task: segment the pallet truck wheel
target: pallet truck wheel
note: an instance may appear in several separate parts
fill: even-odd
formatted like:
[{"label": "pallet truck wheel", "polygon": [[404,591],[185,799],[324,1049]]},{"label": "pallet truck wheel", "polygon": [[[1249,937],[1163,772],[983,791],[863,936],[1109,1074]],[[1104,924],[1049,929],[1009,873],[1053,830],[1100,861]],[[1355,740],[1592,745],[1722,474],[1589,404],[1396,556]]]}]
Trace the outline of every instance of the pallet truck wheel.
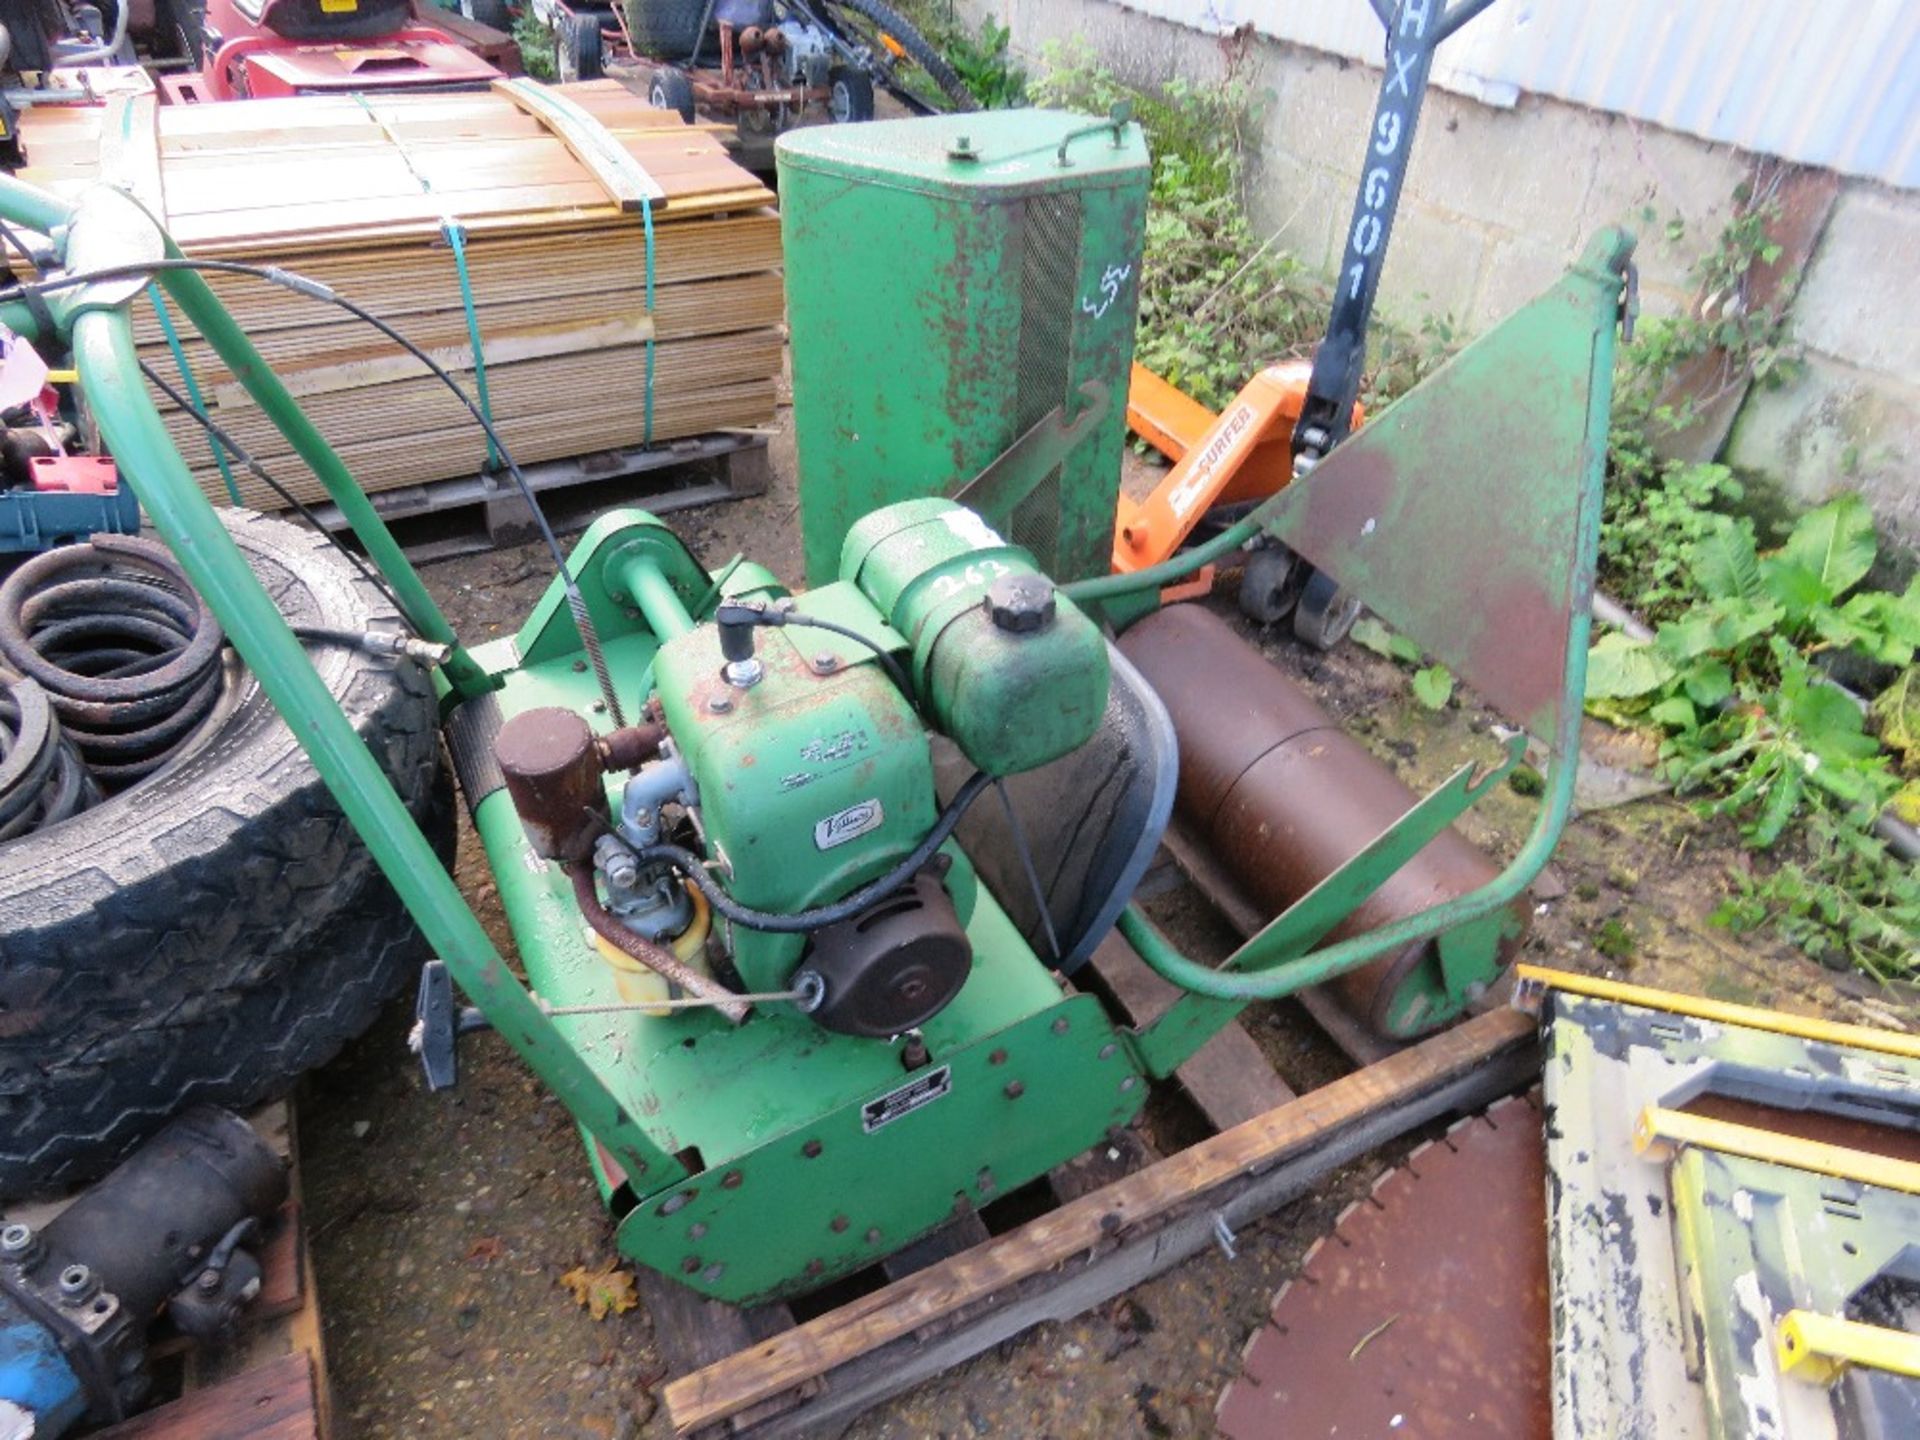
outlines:
[{"label": "pallet truck wheel", "polygon": [[1293,626],[1296,637],[1317,649],[1330,650],[1346,637],[1363,609],[1361,601],[1342,590],[1330,576],[1315,570],[1307,580],[1294,611]]},{"label": "pallet truck wheel", "polygon": [[695,99],[691,81],[678,70],[663,69],[655,72],[649,91],[649,102],[655,109],[676,110],[687,123],[693,123],[695,116]]},{"label": "pallet truck wheel", "polygon": [[598,12],[576,12],[566,16],[556,30],[556,75],[562,83],[600,78],[603,73],[601,28],[602,17]]},{"label": "pallet truck wheel", "polygon": [[1269,544],[1250,551],[1243,566],[1239,595],[1240,608],[1247,617],[1262,625],[1272,625],[1286,618],[1295,609],[1307,568],[1295,553],[1283,546]]},{"label": "pallet truck wheel", "polygon": [[828,110],[835,123],[853,123],[871,120],[875,113],[875,97],[873,83],[870,77],[861,71],[844,67],[836,67],[829,72],[829,88]]}]

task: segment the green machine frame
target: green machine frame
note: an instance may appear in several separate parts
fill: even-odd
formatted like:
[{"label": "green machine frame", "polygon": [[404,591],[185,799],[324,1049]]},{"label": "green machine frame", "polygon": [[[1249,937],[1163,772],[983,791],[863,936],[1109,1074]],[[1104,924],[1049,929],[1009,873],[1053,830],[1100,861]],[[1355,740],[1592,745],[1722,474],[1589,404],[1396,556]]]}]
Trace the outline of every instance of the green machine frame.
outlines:
[{"label": "green machine frame", "polygon": [[[70,346],[96,425],[149,516],[336,797],[455,981],[580,1123],[628,1255],[706,1294],[738,1304],[796,1292],[874,1260],[943,1223],[956,1203],[978,1204],[1037,1175],[1137,1112],[1150,1079],[1168,1075],[1247,1004],[1322,983],[1412,940],[1485,920],[1519,893],[1549,856],[1569,812],[1577,751],[1615,332],[1631,238],[1607,231],[1560,282],[1347,442],[1313,473],[1204,547],[1154,571],[1075,583],[1066,594],[1118,628],[1155,607],[1161,585],[1267,531],[1337,576],[1549,748],[1545,795],[1529,841],[1492,885],[1407,921],[1330,946],[1317,943],[1398,867],[1510,769],[1525,743],[1518,731],[1489,771],[1465,767],[1216,969],[1181,956],[1133,912],[1121,924],[1150,965],[1190,993],[1155,1023],[1133,1031],[1116,1025],[1095,997],[1062,990],[983,889],[971,905],[978,974],[952,1006],[955,1050],[942,1055],[944,1012],[926,1027],[928,1042],[961,1104],[914,1108],[914,1124],[872,1128],[873,1106],[907,1108],[898,1057],[885,1043],[826,1033],[783,1005],[734,1028],[709,1011],[673,1018],[675,1050],[722,1049],[728,1071],[761,1072],[811,1104],[767,1111],[731,1154],[688,1155],[660,1115],[675,1105],[710,1105],[693,1070],[651,1055],[644,1089],[627,1078],[637,1058],[606,1019],[590,1033],[559,1010],[606,996],[607,972],[580,955],[578,914],[549,907],[560,882],[499,860],[520,845],[504,795],[480,800],[477,820],[503,889],[526,888],[517,935],[532,988],[515,976],[325,687],[174,448],[141,379],[127,307],[151,282],[160,286],[317,475],[424,639],[453,647],[440,672],[444,714],[489,698],[507,712],[545,703],[588,712],[598,694],[574,667],[581,641],[557,584],[515,638],[468,652],[349,473],[199,276],[143,207],[104,184],[70,203],[8,178],[0,181],[0,217],[47,237],[69,272],[122,274],[0,306],[0,320],[22,336]],[[772,584],[755,566],[708,576],[656,520],[630,510],[601,517],[570,561],[613,668],[637,689],[668,629],[705,620],[722,595]],[[849,1193],[863,1177],[940,1165],[953,1183],[916,1185],[916,1200]],[[1470,967],[1445,977],[1453,1014],[1462,1011],[1492,973]],[[1504,403],[1517,374],[1539,400],[1528,409]],[[881,1170],[849,1168],[843,1156],[884,1152]],[[1053,1098],[1020,1104],[1042,1074]],[[984,1133],[993,1136],[991,1163],[973,1158]]]}]

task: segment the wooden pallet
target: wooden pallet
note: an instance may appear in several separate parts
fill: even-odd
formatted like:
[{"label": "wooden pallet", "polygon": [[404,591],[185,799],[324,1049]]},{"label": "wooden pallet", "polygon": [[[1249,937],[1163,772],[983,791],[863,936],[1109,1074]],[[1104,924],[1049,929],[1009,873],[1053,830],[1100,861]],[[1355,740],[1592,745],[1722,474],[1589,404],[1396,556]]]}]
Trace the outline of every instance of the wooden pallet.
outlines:
[{"label": "wooden pallet", "polygon": [[[1530,1016],[1502,1008],[1296,1097],[1237,1023],[1222,1032],[1177,1073],[1178,1086],[1213,1133],[1164,1157],[1136,1126],[1050,1174],[1044,1182],[965,1215],[922,1242],[835,1288],[832,1309],[801,1302],[742,1310],[709,1301],[642,1270],[641,1287],[671,1379],[662,1390],[676,1436],[772,1438],[833,1433],[863,1411],[1044,1321],[1068,1318],[1140,1284],[1301,1194],[1330,1171],[1430,1121],[1479,1107],[1522,1086],[1539,1068],[1535,1024]],[[1119,1019],[1140,1024],[1162,1011],[1175,994],[1116,936],[1094,957],[1091,982]]]},{"label": "wooden pallet", "polygon": [[[633,506],[658,515],[692,507],[764,494],[772,480],[767,438],[762,431],[748,430],[699,436],[650,447],[602,451],[558,461],[521,467],[551,524],[560,530],[612,506]],[[510,479],[503,475],[482,474],[373,493],[369,499],[416,564],[532,541],[539,536],[531,509]],[[329,530],[344,531],[348,524],[335,505],[313,506],[316,517]]]},{"label": "wooden pallet", "polygon": [[279,1102],[254,1113],[248,1119],[291,1163],[289,1199],[268,1227],[261,1292],[244,1314],[241,1330],[232,1342],[217,1349],[154,1347],[153,1361],[158,1367],[178,1362],[181,1395],[129,1420],[96,1433],[96,1440],[329,1440],[330,1408],[317,1288],[305,1230],[294,1111],[290,1102]]}]

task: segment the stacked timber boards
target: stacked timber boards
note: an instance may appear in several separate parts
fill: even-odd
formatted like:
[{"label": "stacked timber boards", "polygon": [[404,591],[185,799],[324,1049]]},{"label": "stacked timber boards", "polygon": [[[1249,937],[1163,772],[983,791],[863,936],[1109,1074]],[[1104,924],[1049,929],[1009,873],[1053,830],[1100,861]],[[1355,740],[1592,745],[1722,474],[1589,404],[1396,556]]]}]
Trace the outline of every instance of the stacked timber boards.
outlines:
[{"label": "stacked timber boards", "polygon": [[[779,234],[770,192],[728,158],[712,134],[648,105],[612,80],[541,89],[504,81],[488,93],[278,99],[156,107],[148,96],[91,109],[36,107],[23,122],[24,178],[72,197],[100,178],[125,187],[163,219],[188,256],[275,265],[322,282],[389,321],[474,389],[474,356],[448,220],[461,227],[492,417],[522,464],[771,421],[781,360]],[[339,309],[253,278],[214,274],[207,280],[368,492],[477,473],[488,459],[484,437],[455,398],[406,353]],[[319,483],[212,352],[172,311],[188,367],[212,418],[304,502],[325,499]],[[154,393],[170,431],[207,494],[227,498],[210,444],[190,416]],[[131,311],[141,355],[180,389],[178,367],[153,303],[142,296]],[[272,510],[284,503],[236,465],[243,504]],[[638,193],[652,198],[653,306],[648,310],[648,251]],[[582,130],[553,120],[554,96],[595,123]],[[647,339],[655,345],[648,407]]]}]

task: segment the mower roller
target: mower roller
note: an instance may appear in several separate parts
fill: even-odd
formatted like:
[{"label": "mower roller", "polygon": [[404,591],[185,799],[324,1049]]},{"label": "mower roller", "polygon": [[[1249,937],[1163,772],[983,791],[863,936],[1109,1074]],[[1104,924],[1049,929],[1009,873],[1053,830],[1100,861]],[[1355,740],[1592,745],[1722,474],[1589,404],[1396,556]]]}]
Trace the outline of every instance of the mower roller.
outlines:
[{"label": "mower roller", "polygon": [[[847,527],[833,572],[799,595],[745,559],[710,571],[657,519],[617,509],[589,527],[516,635],[465,650],[347,471],[201,279],[144,209],[104,184],[71,202],[1,180],[0,217],[49,238],[62,267],[0,306],[0,321],[43,345],[70,347],[98,427],[153,523],[307,752],[441,959],[423,987],[419,1048],[446,1079],[456,1032],[489,1022],[575,1115],[625,1255],[702,1294],[739,1305],[795,1295],[866,1266],[1085,1150],[1137,1115],[1147,1093],[1249,1004],[1388,967],[1357,1009],[1408,1035],[1456,1019],[1498,975],[1516,900],[1551,852],[1569,810],[1578,738],[1614,337],[1631,239],[1609,230],[1562,280],[1244,519],[1172,564],[1060,585],[945,490],[966,477],[927,475],[929,495],[885,505]],[[1175,802],[1176,724],[1142,670],[1163,585],[1263,535],[1311,559],[1458,673],[1518,726],[1487,766],[1466,765],[1417,803],[1382,795],[1343,857],[1321,857],[1271,893],[1294,903],[1218,967],[1185,958],[1128,904]],[[524,966],[524,981],[495,947],[193,482],[141,383],[127,307],[150,282],[161,286],[329,491],[424,643],[450,647],[438,671],[446,736]],[[1517,763],[1527,730],[1551,757],[1534,831],[1503,871],[1472,870],[1440,899],[1366,929],[1365,904],[1411,862],[1452,847],[1447,827]],[[1127,1026],[1071,977],[1116,923],[1152,967],[1189,993],[1151,1024]],[[1543,398],[1522,416],[1501,402],[1517,373]],[[340,298],[314,282],[268,273],[319,302]],[[1088,256],[1077,289],[1098,293],[1103,256]],[[449,978],[479,1011],[456,1012]]]}]

